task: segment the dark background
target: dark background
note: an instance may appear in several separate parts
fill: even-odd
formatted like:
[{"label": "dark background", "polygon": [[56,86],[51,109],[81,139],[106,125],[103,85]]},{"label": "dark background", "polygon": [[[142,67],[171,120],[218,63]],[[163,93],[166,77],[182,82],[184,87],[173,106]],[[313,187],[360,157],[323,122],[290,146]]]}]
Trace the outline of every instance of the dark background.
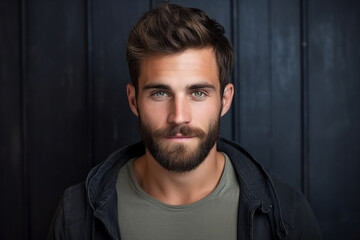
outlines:
[{"label": "dark background", "polygon": [[[84,180],[91,167],[103,160],[115,149],[138,140],[137,119],[129,110],[125,89],[129,77],[125,56],[125,49],[128,32],[143,12],[156,5],[156,1],[146,0],[121,1],[117,0],[0,0],[0,9],[0,239],[44,239],[59,199],[66,187]],[[222,121],[222,135],[239,142],[246,148],[270,171],[303,190],[314,210],[325,239],[359,239],[360,233],[360,146],[360,45],[360,2],[355,0],[223,0],[179,1],[174,2],[203,9],[226,27],[228,37],[234,44],[236,63],[232,78],[236,88],[232,109]]]}]

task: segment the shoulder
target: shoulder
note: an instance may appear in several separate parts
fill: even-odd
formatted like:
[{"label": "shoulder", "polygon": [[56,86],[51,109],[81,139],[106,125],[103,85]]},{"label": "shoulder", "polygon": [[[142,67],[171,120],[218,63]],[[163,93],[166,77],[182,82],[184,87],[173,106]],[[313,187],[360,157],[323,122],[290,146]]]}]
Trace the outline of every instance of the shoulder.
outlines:
[{"label": "shoulder", "polygon": [[275,176],[271,176],[277,193],[279,202],[281,207],[281,211],[285,225],[286,225],[288,230],[288,234],[291,239],[321,239],[321,235],[319,226],[312,210],[306,198],[302,192],[297,188],[289,185],[285,183]]},{"label": "shoulder", "polygon": [[83,230],[86,224],[87,211],[89,211],[89,207],[87,201],[85,185],[84,183],[81,183],[70,187],[65,190],[62,198],[59,204],[55,215],[49,230],[48,239],[62,239],[70,237],[76,239],[82,239]]},{"label": "shoulder", "polygon": [[63,198],[63,203],[64,211],[68,219],[75,220],[84,215],[85,215],[87,204],[87,198],[85,184],[81,183],[70,187],[65,190]]}]

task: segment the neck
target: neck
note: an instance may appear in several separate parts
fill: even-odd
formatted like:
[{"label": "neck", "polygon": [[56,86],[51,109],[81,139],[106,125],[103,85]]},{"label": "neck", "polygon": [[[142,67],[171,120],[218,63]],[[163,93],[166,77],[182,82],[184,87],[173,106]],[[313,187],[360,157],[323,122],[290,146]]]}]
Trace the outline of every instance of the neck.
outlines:
[{"label": "neck", "polygon": [[216,151],[216,143],[204,161],[195,169],[191,171],[183,173],[172,172],[165,169],[156,162],[156,161],[148,152],[143,156],[137,159],[134,163],[134,171],[137,181],[144,192],[164,203],[171,205],[180,205],[193,203],[205,197],[215,189],[221,177],[225,163],[225,159],[223,155]]}]

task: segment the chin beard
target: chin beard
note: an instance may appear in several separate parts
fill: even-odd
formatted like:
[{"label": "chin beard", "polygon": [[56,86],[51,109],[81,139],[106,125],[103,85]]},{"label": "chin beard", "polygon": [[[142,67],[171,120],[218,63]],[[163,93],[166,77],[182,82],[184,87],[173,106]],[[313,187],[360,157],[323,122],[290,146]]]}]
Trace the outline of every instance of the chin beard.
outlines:
[{"label": "chin beard", "polygon": [[[206,158],[218,139],[220,130],[220,117],[210,122],[207,133],[198,128],[192,128],[187,125],[172,125],[166,128],[156,130],[152,130],[150,126],[142,122],[140,117],[139,128],[141,137],[147,149],[154,159],[166,170],[179,173],[188,172],[197,168]],[[184,143],[166,143],[162,141],[163,139],[174,136],[179,133],[185,136],[196,138],[199,140],[196,146],[190,146]]]}]

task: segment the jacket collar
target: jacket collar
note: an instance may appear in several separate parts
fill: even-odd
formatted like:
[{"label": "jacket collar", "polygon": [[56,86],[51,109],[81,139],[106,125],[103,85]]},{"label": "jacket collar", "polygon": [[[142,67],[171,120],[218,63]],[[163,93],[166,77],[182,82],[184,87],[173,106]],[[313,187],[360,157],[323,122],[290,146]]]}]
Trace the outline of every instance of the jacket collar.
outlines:
[{"label": "jacket collar", "polygon": [[98,165],[91,170],[86,180],[86,185],[88,202],[94,213],[94,216],[101,220],[112,239],[121,239],[118,224],[117,210],[114,210],[114,206],[117,206],[116,181],[119,170],[131,159],[145,154],[145,148],[141,142],[128,146],[127,146],[120,149],[111,154],[108,159]]},{"label": "jacket collar", "polygon": [[[232,163],[238,178],[241,192],[240,204],[242,205],[242,209],[247,209],[247,215],[252,214],[257,209],[261,210],[264,214],[271,212],[273,225],[278,236],[281,240],[287,233],[287,230],[283,221],[279,201],[273,183],[269,175],[265,171],[261,164],[254,160],[254,158],[240,146],[232,141],[226,140],[221,138],[218,142],[218,151],[225,152],[229,157]],[[104,224],[107,230],[113,239],[120,239],[120,233],[117,222],[118,222],[117,211],[113,211],[117,203],[116,184],[117,175],[120,169],[131,159],[141,156],[145,153],[145,147],[140,141],[139,143],[122,148],[115,152],[104,162],[98,165],[91,170],[86,181],[87,195],[89,203],[94,212],[95,217],[99,218]],[[246,216],[248,224],[252,224],[251,216]],[[241,213],[239,211],[239,219]]]},{"label": "jacket collar", "polygon": [[287,235],[288,231],[284,223],[278,198],[274,185],[271,178],[260,163],[255,160],[249,153],[236,143],[225,139],[220,139],[218,143],[218,151],[225,152],[229,157],[231,161],[238,178],[241,192],[240,201],[241,208],[239,206],[239,219],[241,216],[240,209],[247,209],[245,220],[248,224],[250,229],[249,234],[251,240],[252,238],[253,219],[252,218],[254,213],[257,209],[266,214],[271,214],[269,219],[274,231],[279,239],[283,239]]}]

